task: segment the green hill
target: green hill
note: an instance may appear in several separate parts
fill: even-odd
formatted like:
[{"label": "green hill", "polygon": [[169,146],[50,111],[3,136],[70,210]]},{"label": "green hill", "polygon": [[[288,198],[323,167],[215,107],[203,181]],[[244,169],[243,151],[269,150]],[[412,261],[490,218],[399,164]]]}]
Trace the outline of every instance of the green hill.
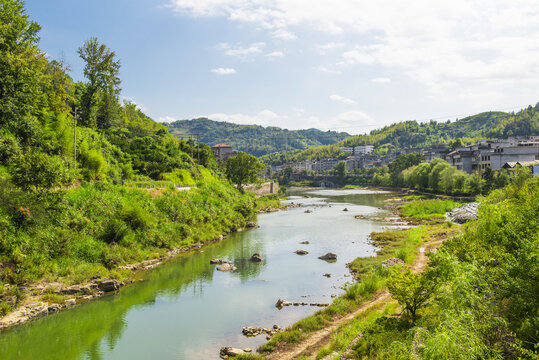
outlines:
[{"label": "green hill", "polygon": [[[57,61],[48,59],[38,46],[39,25],[29,20],[21,0],[5,0],[0,3],[0,165],[0,317],[28,296],[21,287],[43,280],[77,284],[94,277],[126,279],[132,272],[118,266],[166,255],[168,251],[216,239],[219,235],[234,231],[254,219],[256,201],[253,194],[243,194],[221,176],[209,147],[199,147],[171,135],[163,125],[153,121],[130,103],[119,104],[119,62],[113,52],[92,37],[81,46],[79,54],[86,64],[84,71],[87,81],[76,83],[69,77],[66,66]],[[64,301],[58,294],[44,294],[43,301]],[[176,187],[187,184],[196,186],[188,191],[181,191]],[[75,139],[75,118],[77,122]]]},{"label": "green hill", "polygon": [[415,148],[420,149],[425,149],[432,145],[439,144],[447,144],[450,148],[473,143],[479,139],[514,136],[522,136],[539,135],[539,103],[534,107],[530,106],[516,113],[494,112],[486,112],[471,116],[451,122],[437,122],[433,120],[425,123],[419,123],[415,121],[407,121],[393,124],[372,131],[368,134],[350,137],[332,145],[315,147],[300,151],[291,151],[272,154],[262,157],[263,162],[275,165],[292,161],[311,160],[330,158],[342,158],[346,156],[338,148],[342,146],[352,146],[368,144],[374,145],[376,154],[383,155],[394,150]]},{"label": "green hill", "polygon": [[324,132],[316,129],[296,130],[292,130],[282,129],[278,127],[265,127],[257,125],[242,125],[225,122],[214,121],[206,118],[200,118],[191,120],[182,120],[171,123],[166,126],[173,135],[180,136],[190,134],[200,134],[200,141],[211,146],[220,143],[225,143],[230,144],[233,148],[256,156],[260,156],[278,151],[301,150],[316,146],[333,144],[351,136],[342,132],[328,131]]}]

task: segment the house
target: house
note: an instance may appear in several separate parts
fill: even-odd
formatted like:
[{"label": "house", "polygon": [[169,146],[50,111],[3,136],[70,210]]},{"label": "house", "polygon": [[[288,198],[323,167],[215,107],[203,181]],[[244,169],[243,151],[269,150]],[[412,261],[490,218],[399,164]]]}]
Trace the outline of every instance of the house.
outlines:
[{"label": "house", "polygon": [[220,160],[225,161],[230,157],[237,155],[237,151],[233,150],[231,146],[227,144],[217,144],[211,147],[211,149],[215,158]]}]

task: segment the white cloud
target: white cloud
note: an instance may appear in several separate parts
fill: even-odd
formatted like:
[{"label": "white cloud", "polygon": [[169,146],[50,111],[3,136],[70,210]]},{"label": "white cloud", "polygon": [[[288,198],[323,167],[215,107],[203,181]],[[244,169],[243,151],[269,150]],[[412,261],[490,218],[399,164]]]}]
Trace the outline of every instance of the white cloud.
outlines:
[{"label": "white cloud", "polygon": [[378,78],[374,78],[370,81],[373,83],[380,84],[386,84],[391,83],[391,79],[390,78],[382,77],[376,77]]},{"label": "white cloud", "polygon": [[217,68],[211,69],[211,72],[215,73],[219,75],[228,75],[235,74],[236,72],[236,70],[232,68],[225,68],[219,67],[221,68]]},{"label": "white cloud", "polygon": [[263,53],[263,48],[267,45],[263,42],[256,42],[258,43],[253,43],[246,47],[239,45],[234,46],[227,43],[221,43],[220,48],[224,50],[225,55],[237,57],[244,59]]},{"label": "white cloud", "polygon": [[345,47],[345,43],[341,42],[331,42],[324,44],[320,45],[316,45],[315,50],[321,54],[323,55],[330,51],[331,51]]},{"label": "white cloud", "polygon": [[163,116],[165,117],[160,117],[158,118],[158,122],[163,122],[168,123],[176,121],[177,119],[171,116]]},{"label": "white cloud", "polygon": [[[168,0],[169,7],[179,13],[194,17],[223,17],[231,21],[251,24],[280,39],[295,39],[293,29],[301,27],[302,31],[313,30],[329,34],[346,34],[347,49],[343,50],[340,65],[355,66],[379,66],[398,71],[426,87],[433,96],[444,94],[456,97],[462,94],[501,94],[517,90],[539,88],[539,2],[535,0],[438,0],[419,0],[408,2],[385,0],[359,2],[355,0],[339,0],[328,5],[327,0]],[[331,47],[319,50],[329,51]]]},{"label": "white cloud", "polygon": [[280,51],[276,51],[269,53],[265,55],[266,57],[273,58],[284,57],[284,53]]},{"label": "white cloud", "polygon": [[340,95],[333,94],[328,98],[333,101],[340,102],[347,105],[351,105],[356,103],[354,100],[340,96]]},{"label": "white cloud", "polygon": [[283,40],[293,40],[297,39],[297,37],[293,32],[283,29],[279,29],[272,32],[271,35],[275,38]]},{"label": "white cloud", "polygon": [[319,72],[323,72],[331,74],[340,74],[343,72],[333,69],[329,68],[325,66],[315,66],[317,67],[313,67],[312,69]]},{"label": "white cloud", "polygon": [[126,102],[137,105],[136,106],[136,109],[141,110],[142,112],[146,112],[150,109],[149,108],[141,104],[134,99],[134,98],[126,96],[122,96],[121,98],[122,102],[126,101]]},{"label": "white cloud", "polygon": [[206,117],[213,120],[217,121],[221,121],[230,122],[238,124],[253,124],[267,126],[271,125],[275,125],[275,122],[284,119],[284,117],[277,114],[270,110],[266,109],[254,115],[248,115],[239,113],[233,114],[218,113],[207,115]]}]

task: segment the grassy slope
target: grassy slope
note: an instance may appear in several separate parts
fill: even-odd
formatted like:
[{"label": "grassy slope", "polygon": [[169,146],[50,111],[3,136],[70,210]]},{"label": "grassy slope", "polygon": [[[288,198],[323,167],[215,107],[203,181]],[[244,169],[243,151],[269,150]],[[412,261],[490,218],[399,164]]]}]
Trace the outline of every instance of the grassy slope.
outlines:
[{"label": "grassy slope", "polygon": [[[118,266],[164,255],[169,249],[186,247],[197,242],[202,243],[242,227],[256,216],[256,207],[254,194],[240,194],[236,189],[216,178],[208,170],[202,170],[196,189],[189,191],[166,190],[157,192],[132,189],[118,185],[94,184],[52,192],[46,196],[22,192],[5,184],[0,191],[0,245],[3,251],[0,259],[2,284],[11,284],[9,295],[13,294],[18,286],[42,280],[61,281],[71,284],[83,282],[94,276],[124,278],[131,273],[127,270],[118,270]],[[0,283],[0,290],[6,290]]]}]

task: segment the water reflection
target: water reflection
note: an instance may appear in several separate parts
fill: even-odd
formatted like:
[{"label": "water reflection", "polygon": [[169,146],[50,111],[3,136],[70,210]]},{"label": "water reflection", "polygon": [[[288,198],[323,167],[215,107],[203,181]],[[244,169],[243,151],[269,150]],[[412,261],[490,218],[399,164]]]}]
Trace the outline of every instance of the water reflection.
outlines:
[{"label": "water reflection", "polygon": [[[292,209],[286,212],[263,215],[259,219],[261,228],[233,235],[219,243],[203,248],[201,252],[179,257],[142,275],[144,281],[127,286],[118,293],[4,332],[0,333],[0,359],[192,359],[196,358],[217,359],[218,347],[226,345],[255,347],[264,341],[263,337],[246,339],[241,334],[241,327],[247,325],[267,327],[277,323],[284,327],[316,310],[308,307],[277,310],[274,306],[276,299],[299,300],[305,295],[310,302],[328,302],[332,293],[340,293],[338,287],[347,281],[345,264],[358,256],[371,256],[375,251],[365,240],[370,232],[379,230],[381,225],[365,220],[354,219],[354,215],[378,212],[390,194],[357,193],[353,191],[301,193],[290,201],[301,202],[313,206],[313,214],[304,214],[305,208]],[[233,261],[239,270],[231,273],[218,272],[208,261],[214,257]],[[317,260],[318,256],[330,251],[338,253],[340,258],[333,264]],[[261,253],[266,261],[254,264],[249,258],[256,252]],[[302,247],[310,252],[307,256],[299,256],[292,252]],[[332,273],[331,279],[323,277],[323,273]],[[299,245],[306,240],[310,241],[310,245]],[[346,206],[350,212],[341,211]]]}]

